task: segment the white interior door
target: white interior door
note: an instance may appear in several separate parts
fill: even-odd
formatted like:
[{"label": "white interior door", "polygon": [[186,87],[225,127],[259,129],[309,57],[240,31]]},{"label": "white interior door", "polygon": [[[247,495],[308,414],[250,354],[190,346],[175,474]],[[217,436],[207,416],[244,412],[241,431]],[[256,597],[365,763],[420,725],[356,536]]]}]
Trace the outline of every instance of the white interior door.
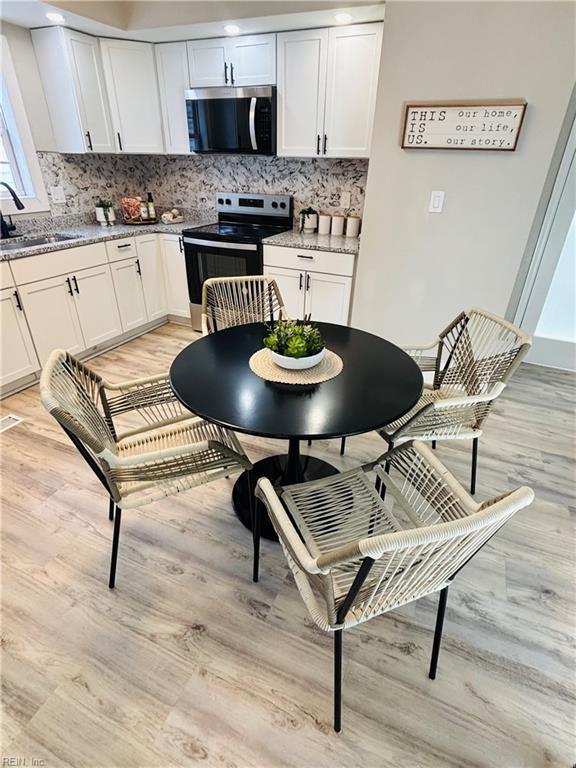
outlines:
[{"label": "white interior door", "polygon": [[74,31],[66,30],[66,38],[69,49],[76,94],[86,145],[88,151],[112,153],[116,152],[116,146],[114,138],[98,43],[96,38]]},{"label": "white interior door", "polygon": [[185,261],[182,240],[179,236],[168,235],[162,237],[162,246],[168,309],[169,314],[181,317],[190,318],[190,308]]},{"label": "white interior door", "polygon": [[264,35],[249,35],[228,39],[227,50],[227,61],[231,64],[230,77],[231,85],[242,86],[271,85],[276,83],[276,34],[266,34]]},{"label": "white interior door", "polygon": [[162,254],[159,241],[156,235],[148,237],[141,237],[137,239],[137,249],[145,304],[149,321],[157,320],[166,316],[168,312]]},{"label": "white interior door", "polygon": [[369,157],[378,81],[383,25],[379,23],[330,28],[329,35],[325,121],[326,149],[325,154],[329,157]]},{"label": "white interior door", "polygon": [[166,152],[176,154],[190,154],[185,96],[185,92],[189,87],[188,60],[186,42],[155,44],[155,51],[158,74],[160,99]]},{"label": "white interior door", "polygon": [[304,297],[305,273],[302,271],[269,266],[264,265],[264,273],[274,278],[276,281],[289,318],[292,319],[302,319],[304,316]]},{"label": "white interior door", "polygon": [[78,271],[71,275],[78,314],[83,335],[87,348],[100,344],[122,334],[122,329],[109,264]]},{"label": "white interior door", "polygon": [[39,370],[39,364],[17,291],[13,286],[0,291],[0,336],[1,340],[0,355],[0,386],[4,386]]},{"label": "white interior door", "polygon": [[190,87],[196,88],[230,85],[229,70],[229,65],[226,59],[226,46],[229,39],[206,39],[208,40],[189,41],[187,45]]},{"label": "white interior door", "polygon": [[348,322],[351,286],[351,277],[309,272],[306,275],[305,296],[306,294],[305,307],[306,314],[311,316],[312,321],[332,323],[346,325]]},{"label": "white interior door", "polygon": [[57,348],[62,348],[73,354],[78,354],[86,348],[79,321],[71,283],[67,282],[66,275],[26,284],[18,289],[41,365],[44,365],[52,351]]},{"label": "white interior door", "polygon": [[110,266],[121,320],[122,330],[126,332],[144,325],[147,321],[147,316],[142,281],[138,271],[138,261],[133,258],[115,262]]},{"label": "white interior door", "polygon": [[321,155],[324,130],[324,115],[326,84],[328,33],[326,29],[282,33],[277,35],[278,70],[277,75],[277,153],[281,156],[309,157]]},{"label": "white interior door", "polygon": [[118,150],[130,153],[160,153],[164,152],[162,132],[161,115],[153,44],[114,39],[100,39],[104,72],[111,110]]}]

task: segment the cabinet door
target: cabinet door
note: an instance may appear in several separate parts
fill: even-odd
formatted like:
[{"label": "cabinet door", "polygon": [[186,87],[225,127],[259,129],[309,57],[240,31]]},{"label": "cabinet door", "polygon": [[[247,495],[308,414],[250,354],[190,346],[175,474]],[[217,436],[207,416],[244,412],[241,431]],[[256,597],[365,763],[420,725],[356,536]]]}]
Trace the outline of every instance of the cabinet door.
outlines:
[{"label": "cabinet door", "polygon": [[276,34],[266,34],[264,35],[251,35],[228,39],[227,44],[227,54],[226,61],[231,65],[230,78],[232,85],[241,86],[271,85],[276,83]]},{"label": "cabinet door", "polygon": [[189,41],[187,45],[190,88],[230,85],[229,68],[226,58],[226,46],[229,39],[206,39],[208,40]]},{"label": "cabinet door", "polygon": [[189,87],[188,59],[186,46],[186,42],[155,44],[156,61],[157,65],[165,147],[167,153],[182,154],[190,154],[185,96],[185,92]]},{"label": "cabinet door", "polygon": [[328,65],[325,122],[324,132],[326,136],[326,157],[369,157],[376,99],[382,36],[382,23],[376,23],[329,29]]},{"label": "cabinet door", "polygon": [[321,273],[307,272],[305,290],[306,294],[305,307],[306,314],[311,315],[312,321],[332,323],[346,325],[348,322],[351,286],[351,278],[347,277]]},{"label": "cabinet door", "polygon": [[137,251],[142,285],[148,320],[152,321],[167,316],[167,304],[162,254],[159,241],[156,235],[148,237],[138,237],[137,242]]},{"label": "cabinet door", "polygon": [[185,259],[181,237],[172,235],[162,236],[162,246],[168,309],[169,314],[181,317],[190,318],[190,310]]},{"label": "cabinet door", "polygon": [[65,30],[77,100],[87,151],[112,153],[116,151],[108,102],[105,86],[98,40],[90,36],[77,32]]},{"label": "cabinet door", "polygon": [[100,43],[107,90],[109,95],[112,118],[118,150],[130,153],[160,153],[164,151],[162,133],[161,116],[153,44],[114,39],[101,39]]},{"label": "cabinet door", "polygon": [[71,276],[78,314],[86,348],[94,346],[120,335],[122,331],[109,264],[104,264],[93,268],[77,271]]},{"label": "cabinet door", "polygon": [[70,292],[73,287],[66,282],[66,275],[26,284],[18,289],[41,365],[44,365],[52,351],[57,348],[62,348],[73,354],[78,354],[86,348],[79,321],[74,297]]},{"label": "cabinet door", "polygon": [[0,386],[4,386],[18,379],[33,373],[39,370],[39,364],[18,294],[13,286],[0,291],[0,329],[1,333],[0,362]]},{"label": "cabinet door", "polygon": [[110,266],[121,320],[122,330],[126,332],[144,325],[147,321],[147,314],[141,277],[138,272],[138,261],[133,258],[115,262]]},{"label": "cabinet door", "polygon": [[304,304],[305,294],[304,290],[305,286],[305,272],[301,271],[276,267],[271,267],[264,265],[264,273],[272,277],[276,280],[278,286],[289,318],[294,319],[303,319],[305,308]]},{"label": "cabinet door", "polygon": [[278,54],[277,95],[278,155],[302,157],[318,156],[322,151],[322,138],[324,134],[324,116],[328,37],[327,29],[282,33],[277,35]]}]

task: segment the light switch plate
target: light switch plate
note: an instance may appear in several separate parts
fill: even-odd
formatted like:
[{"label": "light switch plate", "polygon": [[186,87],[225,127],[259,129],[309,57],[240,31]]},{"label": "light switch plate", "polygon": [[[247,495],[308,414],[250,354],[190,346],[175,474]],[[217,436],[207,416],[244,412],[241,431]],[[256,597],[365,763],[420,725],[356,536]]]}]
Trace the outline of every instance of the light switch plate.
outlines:
[{"label": "light switch plate", "polygon": [[351,195],[350,191],[346,190],[341,192],[340,199],[340,206],[345,209],[350,207],[351,201]]},{"label": "light switch plate", "polygon": [[429,206],[428,212],[432,213],[441,213],[443,209],[444,199],[445,195],[444,191],[435,190],[431,192]]},{"label": "light switch plate", "polygon": [[66,203],[66,199],[63,188],[62,186],[50,186],[50,195],[54,203],[59,203],[64,204]]}]

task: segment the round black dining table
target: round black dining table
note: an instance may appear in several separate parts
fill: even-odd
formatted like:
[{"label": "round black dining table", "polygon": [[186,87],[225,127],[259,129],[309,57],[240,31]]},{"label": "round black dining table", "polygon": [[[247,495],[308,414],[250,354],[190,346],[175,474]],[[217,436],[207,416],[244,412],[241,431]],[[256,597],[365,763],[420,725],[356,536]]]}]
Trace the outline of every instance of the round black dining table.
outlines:
[{"label": "round black dining table", "polygon": [[[381,428],[407,413],[417,402],[422,392],[423,378],[418,365],[402,349],[376,335],[349,327],[316,322],[327,347],[343,359],[342,372],[331,380],[312,386],[296,386],[267,382],[252,372],[248,364],[251,355],[262,348],[267,327],[258,323],[233,327],[203,337],[183,349],[174,360],[170,369],[170,383],[176,398],[190,411],[208,421],[237,432],[263,437],[289,440],[288,454],[268,457],[256,463],[248,478],[245,473],[236,480],[232,496],[235,512],[246,527],[251,528],[249,497],[258,479],[265,475],[274,484],[284,485],[328,476],[339,472],[333,465],[314,457],[300,455],[300,441],[341,437],[365,433]],[[277,538],[267,516],[263,514],[261,535],[271,539]]]}]

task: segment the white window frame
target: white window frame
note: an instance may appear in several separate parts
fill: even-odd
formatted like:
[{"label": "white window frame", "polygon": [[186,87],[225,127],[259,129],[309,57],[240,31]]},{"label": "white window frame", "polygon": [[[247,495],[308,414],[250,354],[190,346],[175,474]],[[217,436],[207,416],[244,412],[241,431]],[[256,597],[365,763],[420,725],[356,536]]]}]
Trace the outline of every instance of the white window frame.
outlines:
[{"label": "white window frame", "polygon": [[26,162],[26,168],[20,168],[24,184],[27,189],[27,193],[18,195],[25,207],[21,212],[16,208],[10,194],[4,187],[0,186],[0,207],[4,215],[21,215],[25,216],[31,213],[50,211],[50,206],[37,155],[14,66],[7,39],[4,35],[0,35],[0,53],[2,77],[1,83],[2,91],[2,103],[6,103],[10,106],[6,110],[6,121],[19,145],[17,152],[22,154]]}]

